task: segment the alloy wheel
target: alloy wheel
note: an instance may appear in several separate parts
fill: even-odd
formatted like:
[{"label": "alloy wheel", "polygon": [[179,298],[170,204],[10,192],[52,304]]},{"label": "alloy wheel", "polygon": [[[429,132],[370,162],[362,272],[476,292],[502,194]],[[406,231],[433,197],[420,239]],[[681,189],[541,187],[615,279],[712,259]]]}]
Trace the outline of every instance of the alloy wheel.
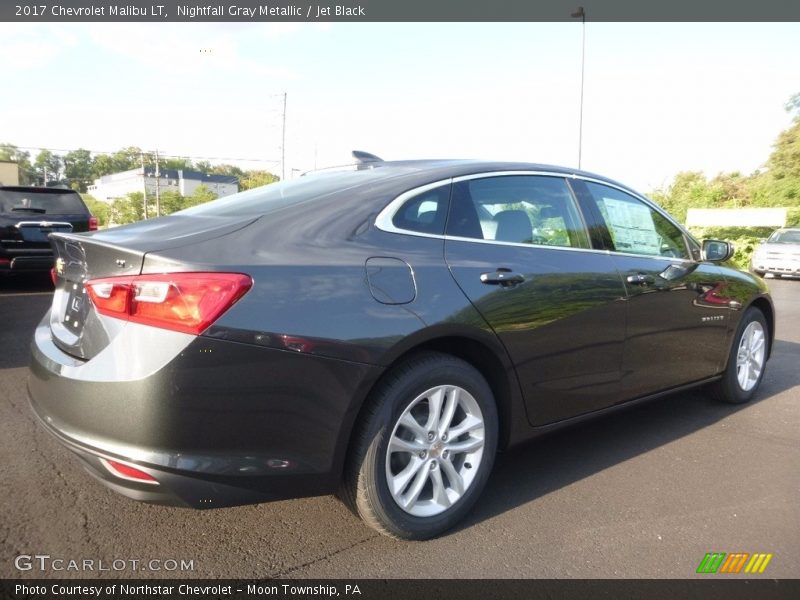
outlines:
[{"label": "alloy wheel", "polygon": [[756,320],[747,325],[741,336],[736,358],[737,380],[740,387],[743,391],[750,391],[758,382],[763,369],[766,352],[766,336],[762,325]]},{"label": "alloy wheel", "polygon": [[469,392],[459,386],[441,385],[426,391],[415,398],[404,411],[395,424],[387,448],[385,465],[386,479],[391,496],[403,511],[417,517],[430,517],[446,511],[462,497],[476,478],[484,450],[485,428],[484,419],[479,404]]}]

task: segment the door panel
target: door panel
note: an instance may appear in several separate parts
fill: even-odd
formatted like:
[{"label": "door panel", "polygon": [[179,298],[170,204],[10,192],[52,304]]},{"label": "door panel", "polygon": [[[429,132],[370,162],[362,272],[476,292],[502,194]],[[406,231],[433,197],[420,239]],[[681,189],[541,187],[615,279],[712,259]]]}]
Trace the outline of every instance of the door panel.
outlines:
[{"label": "door panel", "polygon": [[706,378],[719,373],[725,357],[726,337],[730,307],[725,294],[727,284],[720,268],[710,263],[703,263],[689,245],[684,232],[665,216],[641,200],[616,188],[587,181],[584,188],[592,197],[595,216],[605,223],[614,252],[613,259],[626,288],[628,299],[627,326],[623,365],[623,395],[626,400]]},{"label": "door panel", "polygon": [[589,238],[564,179],[540,176],[486,177],[488,178],[454,183],[445,244],[445,258],[457,283],[502,341],[516,367],[531,424],[540,425],[596,410],[619,400],[625,325],[625,291],[610,255],[589,250]]},{"label": "door panel", "polygon": [[613,257],[625,283],[628,296],[627,330],[623,364],[623,392],[626,400],[715,375],[721,369],[729,309],[725,293],[725,283],[721,270],[715,265],[669,259],[626,256],[618,254]]},{"label": "door panel", "polygon": [[[605,407],[618,401],[625,325],[624,290],[610,257],[599,253],[507,246],[448,240],[445,244],[446,259],[459,286],[501,339],[516,367],[531,424],[540,425]],[[498,267],[509,269],[510,273],[524,277],[524,282],[506,287],[482,283],[481,274],[496,272]]]}]

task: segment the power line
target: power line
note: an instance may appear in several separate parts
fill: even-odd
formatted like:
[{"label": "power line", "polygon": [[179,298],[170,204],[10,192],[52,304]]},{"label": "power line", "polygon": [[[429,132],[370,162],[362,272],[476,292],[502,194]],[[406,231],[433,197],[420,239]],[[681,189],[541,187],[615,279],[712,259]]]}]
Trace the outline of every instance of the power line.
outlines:
[{"label": "power line", "polygon": [[[197,160],[237,161],[248,162],[260,162],[272,165],[276,165],[280,163],[280,159],[245,158],[229,157],[196,156],[181,154],[164,154],[159,152],[160,158],[183,158]],[[85,148],[80,148],[66,149],[12,145],[16,148],[22,150],[47,150],[51,152],[64,153],[73,152],[79,150],[85,150],[93,154],[100,154],[111,155],[122,150],[108,151],[93,150]],[[148,151],[141,151],[147,154]]]}]

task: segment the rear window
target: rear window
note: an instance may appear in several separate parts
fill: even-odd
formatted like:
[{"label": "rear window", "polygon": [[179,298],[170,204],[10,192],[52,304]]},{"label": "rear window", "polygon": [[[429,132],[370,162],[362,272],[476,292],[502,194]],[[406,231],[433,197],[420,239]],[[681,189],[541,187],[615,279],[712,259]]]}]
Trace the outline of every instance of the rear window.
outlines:
[{"label": "rear window", "polygon": [[82,200],[78,194],[70,191],[56,192],[0,189],[0,212],[18,214],[46,214],[51,215],[84,214],[87,210]]},{"label": "rear window", "polygon": [[[174,214],[191,215],[225,216],[266,214],[290,205],[323,198],[328,195],[383,179],[387,176],[386,169],[370,169],[313,174],[288,181],[266,185],[183,210]],[[393,169],[394,174],[399,169]]]}]

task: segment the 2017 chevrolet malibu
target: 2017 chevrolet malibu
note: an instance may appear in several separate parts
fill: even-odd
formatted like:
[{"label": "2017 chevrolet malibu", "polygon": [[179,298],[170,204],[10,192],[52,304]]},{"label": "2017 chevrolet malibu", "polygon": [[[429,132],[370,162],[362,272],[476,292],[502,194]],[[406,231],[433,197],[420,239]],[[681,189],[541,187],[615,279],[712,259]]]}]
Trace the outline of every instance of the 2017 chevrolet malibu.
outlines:
[{"label": "2017 chevrolet malibu", "polygon": [[58,282],[51,308],[35,330],[29,392],[33,409],[45,427],[78,456],[91,474],[115,491],[139,500],[203,508],[336,492],[372,527],[397,538],[422,539],[442,533],[465,516],[484,488],[497,452],[561,425],[670,392],[704,384],[724,402],[747,402],[763,379],[775,327],[773,304],[762,280],[725,264],[733,251],[726,242],[698,242],[658,206],[623,185],[590,173],[533,164],[450,161],[384,162],[364,155],[359,169],[309,176],[248,191],[162,218],[88,234],[52,234]]}]

